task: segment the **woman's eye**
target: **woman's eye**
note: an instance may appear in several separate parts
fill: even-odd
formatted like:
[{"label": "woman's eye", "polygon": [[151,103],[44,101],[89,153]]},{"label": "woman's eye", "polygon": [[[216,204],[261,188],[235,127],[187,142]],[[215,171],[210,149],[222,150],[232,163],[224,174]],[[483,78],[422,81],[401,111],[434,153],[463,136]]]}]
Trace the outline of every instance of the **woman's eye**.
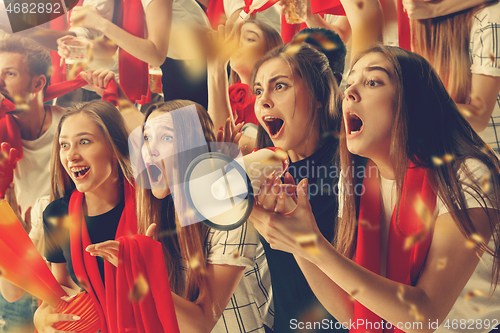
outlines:
[{"label": "woman's eye", "polygon": [[80,145],[81,144],[85,145],[90,143],[90,140],[86,139],[81,139],[80,141]]},{"label": "woman's eye", "polygon": [[149,141],[149,136],[145,135],[144,137],[144,141]]},{"label": "woman's eye", "polygon": [[374,80],[368,80],[367,83],[368,86],[373,87],[380,85],[380,82],[378,82]]},{"label": "woman's eye", "polygon": [[60,144],[60,148],[66,148],[70,146],[66,143],[64,142],[63,142],[61,143]]},{"label": "woman's eye", "polygon": [[255,40],[251,38],[247,38],[245,39],[249,42],[254,42]]},{"label": "woman's eye", "polygon": [[173,137],[169,135],[167,135],[162,138],[162,139],[166,141],[170,141],[173,140]]},{"label": "woman's eye", "polygon": [[260,89],[254,89],[253,94],[257,96],[260,96],[262,94],[262,90]]},{"label": "woman's eye", "polygon": [[283,83],[279,83],[276,85],[276,89],[279,90],[284,89],[287,85]]}]

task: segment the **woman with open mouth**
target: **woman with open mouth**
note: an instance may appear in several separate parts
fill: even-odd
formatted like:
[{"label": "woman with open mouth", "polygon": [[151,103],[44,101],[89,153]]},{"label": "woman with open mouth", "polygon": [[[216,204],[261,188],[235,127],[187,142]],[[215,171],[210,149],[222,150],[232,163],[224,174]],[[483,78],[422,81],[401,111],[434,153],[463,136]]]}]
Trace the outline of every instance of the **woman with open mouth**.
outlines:
[{"label": "woman with open mouth", "polygon": [[[316,295],[327,305],[328,311],[353,332],[381,332],[385,329],[408,332],[435,331],[438,327],[452,329],[461,323],[446,318],[460,294],[466,297],[487,296],[487,290],[475,289],[476,276],[475,270],[481,257],[489,268],[493,288],[497,285],[499,277],[500,249],[499,227],[500,215],[500,163],[494,153],[472,129],[453,103],[437,75],[425,59],[415,54],[395,47],[377,46],[359,55],[352,64],[343,102],[343,125],[339,151],[342,168],[351,166],[356,155],[367,157],[368,163],[362,176],[350,173],[343,174],[342,184],[344,190],[340,198],[342,207],[337,225],[336,238],[333,244],[321,234],[307,198],[307,188],[299,183],[297,210],[290,214],[283,214],[283,200],[279,198],[275,208],[276,214],[255,207],[252,217],[267,231],[266,237],[274,248],[293,253]],[[488,331],[499,323],[495,320],[481,320],[481,326],[472,326],[474,332]],[[363,184],[363,193],[360,197],[352,196],[353,186]],[[306,246],[300,242],[300,235],[307,235],[311,242]]]},{"label": "woman with open mouth", "polygon": [[[271,299],[270,278],[262,248],[259,244],[257,232],[247,223],[232,231],[220,231],[209,228],[198,220],[187,202],[184,192],[184,178],[188,165],[199,155],[210,151],[215,140],[213,125],[207,112],[201,105],[186,100],[175,100],[151,106],[146,115],[146,121],[141,131],[134,131],[129,138],[131,159],[137,184],[138,218],[139,234],[145,234],[160,242],[163,248],[163,258],[152,258],[149,265],[158,265],[164,262],[168,270],[168,276],[156,276],[155,280],[169,283],[179,325],[180,332],[261,332],[265,331],[264,325],[272,327],[272,312],[269,308]],[[115,240],[87,248],[92,254],[102,256],[115,265],[131,265],[128,261],[117,262],[121,245]]]},{"label": "woman with open mouth", "polygon": [[[93,257],[84,250],[88,245],[114,239],[124,235],[135,234],[137,230],[137,222],[134,201],[133,175],[129,160],[127,141],[127,133],[122,115],[112,104],[104,101],[94,101],[80,104],[65,112],[60,121],[55,135],[52,159],[52,196],[54,201],[48,205],[44,212],[44,223],[46,258],[51,264],[53,274],[61,285],[68,288],[70,295],[83,290],[91,295],[98,310],[101,326],[101,332],[106,332],[107,326],[104,310],[100,305],[105,304],[104,277],[104,260]],[[52,324],[61,321],[74,321],[80,319],[67,314],[54,313],[52,308],[46,304],[42,304],[36,312],[34,322],[39,332],[53,332]]]},{"label": "woman with open mouth", "polygon": [[[209,57],[208,66],[208,78],[209,98],[208,111],[216,129],[224,125],[228,116],[235,125],[241,123],[249,123],[258,124],[254,109],[255,97],[251,93],[249,85],[251,71],[256,62],[272,49],[283,44],[281,37],[277,30],[265,23],[257,21],[247,21],[231,35],[231,23],[225,27],[219,26],[219,32],[210,33],[213,39],[223,45],[216,56]],[[228,62],[231,67],[231,74],[228,83],[227,74]]]},{"label": "woman with open mouth", "polygon": [[[309,199],[321,236],[333,242],[335,235],[335,226],[334,219],[338,212],[337,198],[339,169],[335,162],[341,121],[341,94],[326,55],[304,43],[300,44],[300,34],[292,44],[271,51],[254,66],[251,77],[251,85],[256,96],[256,113],[259,124],[257,143],[258,148],[274,145],[287,151],[291,161],[289,172],[282,181],[296,185],[308,178],[310,194]],[[337,301],[333,299],[326,302],[312,291],[308,282],[310,276],[304,274],[293,255],[275,249],[267,235],[269,230],[254,217],[252,212],[251,220],[261,235],[271,273],[275,310],[275,332],[292,332],[294,328],[292,323],[303,317],[305,313],[322,313],[321,318],[334,324],[336,319],[328,314],[327,307]],[[362,6],[358,6],[352,1],[341,1],[353,30],[352,43],[352,52],[369,48],[375,40],[381,37],[382,25],[380,21],[381,9],[378,1],[364,1]],[[272,174],[261,188],[254,212],[264,210],[273,215],[277,198],[284,198],[285,194],[280,191],[281,180]],[[329,50],[338,48],[337,43],[327,39],[326,35],[319,39],[321,45],[330,44]]]}]

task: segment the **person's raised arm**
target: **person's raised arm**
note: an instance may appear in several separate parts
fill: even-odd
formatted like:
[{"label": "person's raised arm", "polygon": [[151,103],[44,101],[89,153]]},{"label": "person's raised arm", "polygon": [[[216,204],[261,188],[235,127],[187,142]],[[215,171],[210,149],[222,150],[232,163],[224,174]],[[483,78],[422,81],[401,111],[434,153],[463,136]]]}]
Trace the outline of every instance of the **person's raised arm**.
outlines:
[{"label": "person's raised arm", "polygon": [[402,0],[405,9],[410,19],[425,19],[443,16],[467,9],[487,2],[491,0],[463,0],[459,1],[453,0]]},{"label": "person's raised arm", "polygon": [[344,43],[347,43],[351,36],[351,30],[348,19],[343,16],[339,16],[336,21],[332,24],[328,23],[324,18],[322,18],[320,14],[313,14],[311,10],[310,0],[308,0],[307,13],[306,23],[309,28],[325,28],[333,31],[338,34]]},{"label": "person's raised arm", "polygon": [[351,28],[352,38],[351,55],[354,56],[359,52],[361,52],[373,46],[374,43],[378,42],[382,42],[384,22],[382,9],[379,0],[367,0],[363,1],[341,0],[344,9]]},{"label": "person's raised arm", "polygon": [[[312,214],[306,192],[304,187],[299,193],[298,208],[291,214],[270,214],[255,207],[252,215],[256,220],[256,226],[259,231],[266,229],[264,234],[272,248],[292,253],[309,261],[316,266],[344,291],[351,294],[360,303],[385,320],[394,324],[422,322],[409,329],[405,328],[405,332],[429,332],[433,331],[427,322],[443,321],[475,269],[479,260],[475,250],[467,247],[465,238],[456,225],[450,213],[439,216],[436,221],[432,241],[424,268],[415,286],[406,285],[388,279],[372,272],[343,256],[322,236],[317,227]],[[487,244],[492,235],[487,222],[488,217],[482,208],[471,208],[468,212],[478,233]],[[311,254],[297,240],[296,235],[316,235],[317,255]],[[336,307],[324,304],[333,316],[344,322],[343,314]],[[446,269],[440,268],[440,262],[446,257]],[[338,287],[328,291],[324,289],[320,292],[332,294]],[[311,269],[309,265],[302,267]],[[277,207],[281,204],[279,198]],[[303,187],[299,183],[299,190]]]},{"label": "person's raised arm", "polygon": [[154,0],[149,3],[145,10],[145,20],[147,28],[147,38],[143,38],[132,35],[111,22],[101,17],[95,8],[87,6],[73,9],[74,12],[71,17],[72,23],[86,27],[98,30],[124,50],[133,56],[153,66],[160,66],[164,61],[167,55],[168,51],[172,18],[172,0]]}]

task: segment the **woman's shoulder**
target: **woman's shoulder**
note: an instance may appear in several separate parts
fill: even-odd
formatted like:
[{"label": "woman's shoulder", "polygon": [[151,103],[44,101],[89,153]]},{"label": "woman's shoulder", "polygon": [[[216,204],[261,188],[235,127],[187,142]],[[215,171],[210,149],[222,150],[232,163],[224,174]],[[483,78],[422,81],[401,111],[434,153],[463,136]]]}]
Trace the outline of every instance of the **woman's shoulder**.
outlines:
[{"label": "woman's shoulder", "polygon": [[493,23],[500,23],[500,2],[491,5],[489,5],[483,8],[474,14],[474,19],[475,19],[473,23],[478,24],[483,27]]}]

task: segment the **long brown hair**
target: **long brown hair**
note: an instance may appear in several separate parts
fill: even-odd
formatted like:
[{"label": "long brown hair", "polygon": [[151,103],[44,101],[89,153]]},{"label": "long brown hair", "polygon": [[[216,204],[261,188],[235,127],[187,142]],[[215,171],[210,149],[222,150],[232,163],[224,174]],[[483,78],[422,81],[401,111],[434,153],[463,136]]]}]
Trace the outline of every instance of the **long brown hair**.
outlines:
[{"label": "long brown hair", "polygon": [[[283,41],[278,31],[269,25],[265,23],[260,21],[251,20],[245,22],[245,24],[250,23],[257,25],[262,32],[265,42],[265,51],[266,53],[276,47],[283,45]],[[230,73],[229,84],[232,85],[237,83],[240,79],[238,74],[232,69]]]},{"label": "long brown hair", "polygon": [[469,94],[471,77],[469,47],[472,24],[472,19],[477,12],[487,6],[497,2],[499,0],[471,8],[463,11],[440,17],[421,20],[410,20],[411,30],[412,51],[423,56],[436,70],[446,87],[449,94],[456,103],[465,103]]},{"label": "long brown hair", "polygon": [[[492,152],[461,115],[433,68],[424,58],[416,54],[396,47],[378,46],[362,53],[352,63],[351,68],[363,56],[372,53],[382,53],[394,67],[393,81],[396,86],[394,123],[392,131],[390,155],[394,169],[398,198],[396,211],[398,214],[404,179],[410,161],[417,166],[428,169],[433,177],[432,186],[451,214],[457,226],[465,237],[469,238],[476,230],[468,213],[463,188],[481,198],[478,202],[488,215],[490,228],[493,236],[495,248],[490,250],[484,241],[478,246],[478,250],[485,251],[494,256],[494,261],[492,282],[496,285],[499,277],[500,245],[498,230],[500,199],[500,163],[496,155]],[[353,174],[347,174],[342,180],[344,188],[342,215],[337,224],[336,236],[334,243],[336,247],[343,255],[352,258],[356,249],[357,222],[356,217],[356,197],[347,193],[353,193],[356,180]],[[476,159],[483,163],[490,171],[489,180],[493,187],[493,195],[489,197],[480,182],[475,180],[464,162],[469,159]],[[339,150],[342,170],[352,165],[354,155],[348,151],[345,136],[341,136]],[[454,157],[451,162],[438,165],[433,164],[433,157],[442,157],[446,155]],[[464,172],[467,179],[459,179],[457,174],[460,170]],[[487,204],[495,209],[486,210]]]},{"label": "long brown hair", "polygon": [[101,130],[108,142],[117,160],[119,174],[127,181],[133,185],[133,176],[129,158],[129,152],[127,142],[127,132],[122,114],[113,105],[105,101],[97,100],[92,102],[81,103],[76,105],[65,112],[59,122],[54,139],[51,160],[52,167],[51,168],[51,186],[52,188],[51,199],[54,200],[61,198],[71,193],[76,187],[74,183],[65,170],[61,162],[59,153],[60,149],[59,140],[61,129],[65,121],[70,117],[79,114],[84,114],[96,124]]},{"label": "long brown hair", "polygon": [[[175,198],[169,195],[163,199],[157,199],[148,188],[149,179],[146,172],[142,172],[136,177],[138,186],[136,188],[137,202],[138,234],[144,234],[149,226],[154,223],[157,225],[154,232],[153,238],[161,242],[163,247],[164,259],[168,270],[171,289],[177,294],[191,301],[203,298],[209,290],[203,287],[205,283],[203,273],[206,269],[207,255],[207,244],[208,228],[202,222],[181,227],[177,211],[189,209],[184,204],[186,200],[176,200],[184,194],[180,193],[174,193]],[[171,112],[172,116],[177,151],[181,152],[184,147],[191,147],[190,142],[207,142],[206,146],[191,150],[181,158],[174,161],[177,172],[173,175],[178,179],[172,179],[179,185],[183,180],[178,178],[183,175],[190,161],[199,155],[200,151],[208,151],[209,142],[214,142],[213,125],[207,112],[201,105],[190,101],[182,100],[176,100],[153,105],[146,111],[145,122],[153,111],[157,111],[166,113],[195,104],[199,122],[183,112]],[[184,275],[182,270],[183,264],[182,259],[189,260],[189,266]],[[201,124],[203,132],[195,131]],[[173,188],[171,183],[169,178],[169,187]],[[143,165],[142,156],[140,160]],[[194,268],[195,264],[200,266]]]},{"label": "long brown hair", "polygon": [[[304,42],[297,52],[287,52],[290,46],[286,45],[272,50],[256,63],[252,71],[250,82],[250,87],[253,87],[258,70],[266,62],[278,58],[282,59],[288,63],[293,74],[297,74],[303,81],[308,90],[302,93],[307,93],[309,97],[309,111],[310,117],[307,126],[312,126],[316,120],[319,120],[320,129],[319,134],[321,140],[334,132],[338,132],[341,119],[341,94],[332,71],[329,64],[328,58],[322,53],[313,48]],[[260,148],[272,146],[272,142],[264,128],[259,123],[257,138],[257,147]],[[319,101],[320,107],[316,107]]]}]

